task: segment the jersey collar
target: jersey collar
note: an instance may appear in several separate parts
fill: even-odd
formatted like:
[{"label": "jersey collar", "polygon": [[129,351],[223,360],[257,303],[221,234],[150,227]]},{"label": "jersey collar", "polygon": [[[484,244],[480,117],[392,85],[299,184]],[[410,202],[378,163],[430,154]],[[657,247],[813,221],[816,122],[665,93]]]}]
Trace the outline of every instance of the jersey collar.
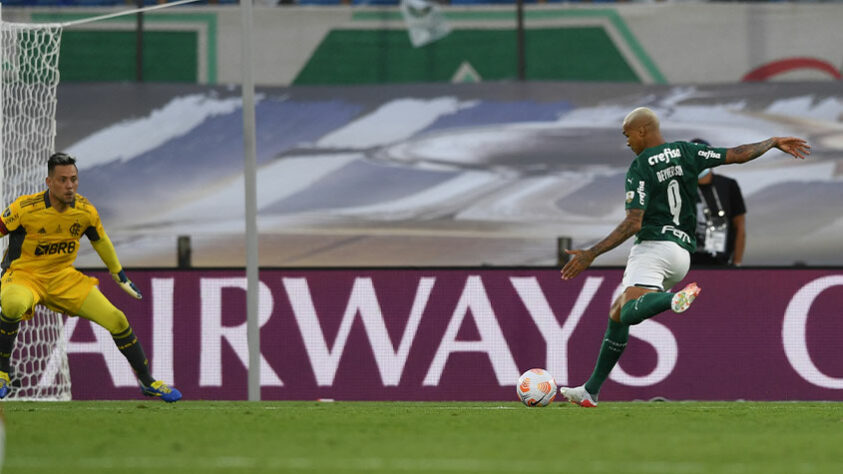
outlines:
[{"label": "jersey collar", "polygon": [[[52,207],[51,202],[49,196],[49,189],[45,191],[43,196],[44,196],[45,207],[48,208]],[[75,196],[74,199],[71,203],[70,206],[71,208],[75,208]]]}]

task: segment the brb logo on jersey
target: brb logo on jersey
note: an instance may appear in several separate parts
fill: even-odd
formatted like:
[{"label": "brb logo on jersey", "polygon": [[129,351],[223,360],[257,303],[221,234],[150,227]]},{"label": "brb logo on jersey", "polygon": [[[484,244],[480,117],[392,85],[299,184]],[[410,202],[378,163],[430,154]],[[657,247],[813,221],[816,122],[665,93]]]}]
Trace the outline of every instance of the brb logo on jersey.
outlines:
[{"label": "brb logo on jersey", "polygon": [[39,256],[61,254],[72,254],[76,249],[77,241],[71,241],[69,242],[60,242],[48,244],[39,244],[35,250],[35,256]]}]

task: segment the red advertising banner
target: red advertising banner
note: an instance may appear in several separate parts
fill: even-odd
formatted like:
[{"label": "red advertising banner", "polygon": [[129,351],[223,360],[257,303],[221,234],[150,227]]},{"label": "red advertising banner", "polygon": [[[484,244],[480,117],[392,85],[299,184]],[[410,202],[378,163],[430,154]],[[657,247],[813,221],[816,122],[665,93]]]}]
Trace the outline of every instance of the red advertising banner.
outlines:
[{"label": "red advertising banner", "polygon": [[[548,369],[560,385],[581,385],[590,375],[603,337],[611,301],[620,290],[622,270],[590,270],[573,281],[561,282],[557,269],[426,269],[261,270],[260,279],[261,386],[263,400],[302,400],[324,398],[340,400],[516,400],[515,385],[520,373],[535,366]],[[843,317],[843,270],[738,270],[693,270],[685,281],[697,281],[704,290],[690,310],[679,316],[668,311],[632,328],[627,350],[603,388],[600,401],[664,398],[676,400],[843,400]],[[145,296],[139,302],[122,293],[104,272],[91,272],[102,281],[101,289],[128,317],[147,352],[154,375],[177,386],[187,399],[247,399],[246,279],[243,270],[135,270],[128,272]],[[66,329],[74,399],[124,399],[140,397],[130,369],[105,330],[79,318],[67,318]]]}]

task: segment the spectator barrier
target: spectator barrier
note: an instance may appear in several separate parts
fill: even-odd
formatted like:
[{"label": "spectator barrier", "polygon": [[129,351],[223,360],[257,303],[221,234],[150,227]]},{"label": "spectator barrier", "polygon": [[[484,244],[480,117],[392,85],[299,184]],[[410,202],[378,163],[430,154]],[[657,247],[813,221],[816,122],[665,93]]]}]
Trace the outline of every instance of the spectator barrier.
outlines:
[{"label": "spectator barrier", "polygon": [[[262,270],[259,278],[263,400],[313,399],[360,400],[515,400],[515,384],[520,372],[533,367],[547,367],[561,385],[580,384],[590,375],[605,328],[608,309],[623,276],[620,269],[592,269],[573,281],[561,282],[556,268],[392,269]],[[843,325],[839,313],[843,295],[843,269],[744,269],[740,270],[692,270],[686,281],[697,280],[704,290],[690,311],[682,315],[662,314],[633,328],[626,352],[604,387],[601,401],[664,398],[675,400],[843,400],[843,361],[838,354]],[[243,270],[129,270],[130,275],[146,296],[139,302],[122,293],[105,272],[91,272],[102,281],[101,289],[130,319],[147,352],[155,376],[175,383],[189,399],[245,399],[247,395],[245,296],[245,279]],[[69,318],[66,323],[74,399],[129,399],[139,397],[132,373],[107,333],[84,320]]]}]

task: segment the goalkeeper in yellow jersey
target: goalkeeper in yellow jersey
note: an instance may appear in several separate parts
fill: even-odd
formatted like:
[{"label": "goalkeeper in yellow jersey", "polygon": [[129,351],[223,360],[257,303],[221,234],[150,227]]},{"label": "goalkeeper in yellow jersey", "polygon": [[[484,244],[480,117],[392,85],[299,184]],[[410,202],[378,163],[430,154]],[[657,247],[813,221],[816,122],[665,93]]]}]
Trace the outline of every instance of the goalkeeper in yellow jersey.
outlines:
[{"label": "goalkeeper in yellow jersey", "polygon": [[10,359],[20,321],[31,317],[34,307],[39,304],[68,315],[77,315],[99,324],[110,332],[117,346],[133,368],[143,394],[171,402],[180,400],[181,392],[152,377],[144,351],[123,312],[116,308],[97,288],[98,280],[84,275],[72,266],[77,254],[81,237],[86,236],[120,287],[136,299],[143,298],[138,289],[125,275],[111,242],[103,228],[97,211],[89,201],[76,193],[78,186],[78,170],[73,157],[65,153],[54,153],[48,161],[47,191],[18,197],[0,216],[0,236],[9,234],[9,245],[2,261],[2,277],[0,283],[0,398],[4,398],[10,391]]}]

